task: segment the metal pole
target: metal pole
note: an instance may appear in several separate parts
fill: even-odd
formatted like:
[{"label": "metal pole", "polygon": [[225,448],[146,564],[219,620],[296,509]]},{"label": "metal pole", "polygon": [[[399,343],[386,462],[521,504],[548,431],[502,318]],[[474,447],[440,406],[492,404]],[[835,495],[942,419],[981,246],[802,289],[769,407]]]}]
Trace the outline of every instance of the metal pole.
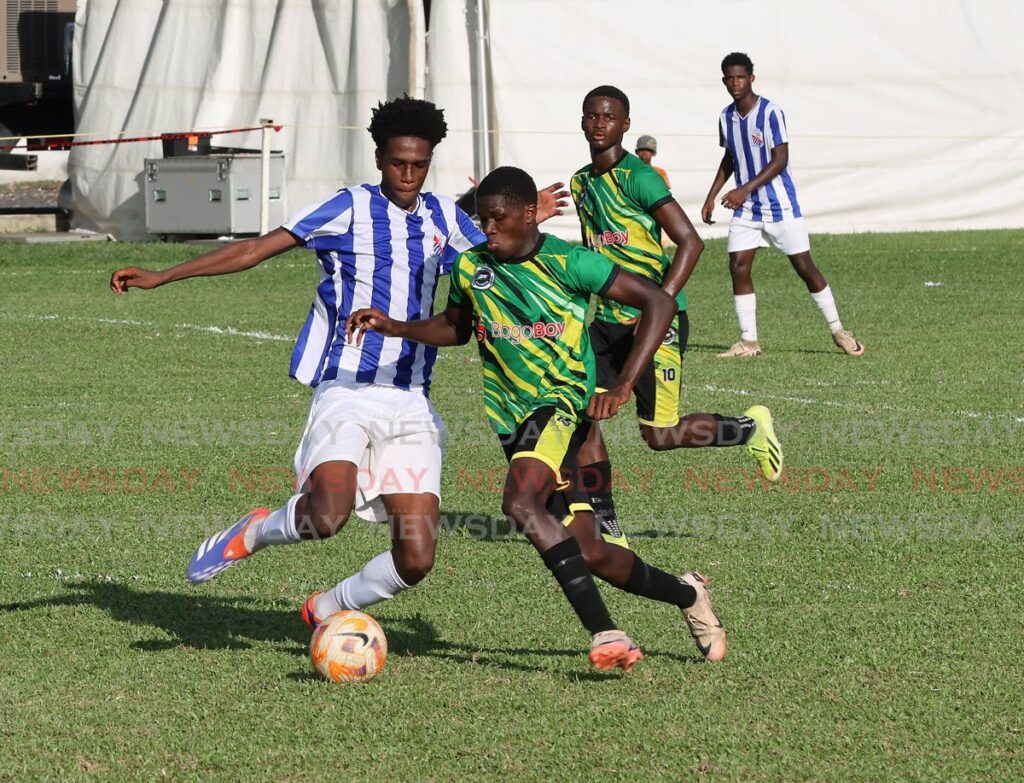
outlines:
[{"label": "metal pole", "polygon": [[408,11],[410,18],[409,67],[409,95],[414,98],[423,99],[425,92],[426,51],[425,53],[426,24],[422,0],[407,0]]},{"label": "metal pole", "polygon": [[490,87],[487,48],[486,0],[475,0],[476,23],[476,37],[475,46],[477,79],[474,85],[477,114],[475,147],[476,149],[477,181],[481,180],[491,169]]},{"label": "metal pole", "polygon": [[263,235],[269,232],[269,213],[270,169],[271,134],[273,123],[273,119],[260,119],[261,129],[261,169],[260,192],[260,223],[259,234]]}]

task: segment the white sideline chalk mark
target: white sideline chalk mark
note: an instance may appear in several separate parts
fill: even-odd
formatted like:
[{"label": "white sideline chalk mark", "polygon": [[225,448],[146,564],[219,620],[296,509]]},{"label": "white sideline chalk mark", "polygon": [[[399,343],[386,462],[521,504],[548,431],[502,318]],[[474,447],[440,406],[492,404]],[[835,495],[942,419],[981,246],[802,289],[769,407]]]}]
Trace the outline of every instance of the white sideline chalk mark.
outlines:
[{"label": "white sideline chalk mark", "polygon": [[943,285],[943,283],[942,282],[932,281],[927,281],[923,284],[927,287],[938,287]]},{"label": "white sideline chalk mark", "polygon": [[[759,398],[777,400],[807,405],[819,405],[848,410],[872,413],[879,409],[911,416],[920,415],[918,410],[905,409],[882,403],[875,405],[861,405],[833,400],[824,400],[740,389],[732,389],[719,387],[709,384],[705,384],[700,388],[709,392],[724,393],[747,397],[753,396]],[[960,416],[973,419],[1005,420],[1014,414],[1001,414],[985,413],[963,410],[957,410],[947,415],[951,416]],[[1016,423],[1024,422],[1024,417],[1016,417]]]},{"label": "white sideline chalk mark", "polygon": [[291,342],[292,338],[285,336],[259,331],[254,331],[250,332],[238,330],[232,327],[203,326],[191,324],[175,324],[176,328],[188,329],[218,334],[251,338],[258,340],[281,341]]},{"label": "white sideline chalk mark", "polygon": [[[230,326],[224,327],[183,323],[173,324],[173,328],[205,332],[214,334],[247,338],[262,341],[278,341],[291,342],[293,338],[262,331],[242,331]],[[161,329],[172,328],[167,325],[154,322],[131,319],[116,319],[97,317],[52,315],[31,315],[21,316],[22,320],[63,321],[116,325],[137,326]]]},{"label": "white sideline chalk mark", "polygon": [[841,381],[824,381],[817,379],[799,379],[801,383],[821,388],[838,388],[844,386],[887,386],[892,384],[889,380],[859,379],[852,379]]}]

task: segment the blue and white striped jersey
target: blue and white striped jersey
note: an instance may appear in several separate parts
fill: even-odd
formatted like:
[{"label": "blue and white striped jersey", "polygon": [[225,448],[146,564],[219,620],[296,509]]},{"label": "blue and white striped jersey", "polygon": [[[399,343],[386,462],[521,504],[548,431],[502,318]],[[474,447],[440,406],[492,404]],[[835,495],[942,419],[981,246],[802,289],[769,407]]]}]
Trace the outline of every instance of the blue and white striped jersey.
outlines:
[{"label": "blue and white striped jersey", "polygon": [[[720,145],[730,150],[734,164],[734,178],[737,187],[744,185],[760,173],[769,163],[771,150],[777,145],[789,143],[784,114],[780,107],[761,95],[747,116],[741,116],[734,103],[725,108],[720,115],[719,126]],[[797,199],[795,186],[787,166],[779,175],[750,194],[740,209],[734,211],[735,217],[761,222],[774,222],[802,215]]]},{"label": "blue and white striped jersey", "polygon": [[353,310],[374,306],[403,321],[431,318],[438,277],[449,273],[458,253],[486,239],[467,215],[445,196],[422,192],[414,211],[404,211],[382,194],[379,186],[365,184],[341,190],[326,201],[301,209],[283,225],[307,247],[316,251],[320,267],[320,281],[311,307],[292,354],[290,376],[311,387],[329,379],[428,391],[437,349],[418,343],[367,331],[361,346],[346,343],[345,322]]}]

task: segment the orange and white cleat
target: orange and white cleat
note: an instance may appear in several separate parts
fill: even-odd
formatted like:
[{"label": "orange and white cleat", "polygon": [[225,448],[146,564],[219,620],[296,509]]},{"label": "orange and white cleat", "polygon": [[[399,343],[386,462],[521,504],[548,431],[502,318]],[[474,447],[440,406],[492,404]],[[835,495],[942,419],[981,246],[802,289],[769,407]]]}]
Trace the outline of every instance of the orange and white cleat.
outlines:
[{"label": "orange and white cleat", "polygon": [[249,512],[231,527],[206,539],[193,555],[187,570],[187,580],[193,583],[200,583],[210,580],[237,562],[247,557],[252,553],[245,543],[245,532],[251,524],[261,521],[271,513],[270,509],[258,508]]},{"label": "orange and white cleat", "polygon": [[593,636],[589,657],[590,661],[595,668],[606,671],[616,668],[620,668],[627,672],[631,672],[635,664],[644,658],[643,653],[638,646],[630,637],[620,630],[615,629],[598,633]]},{"label": "orange and white cleat", "polygon": [[315,631],[325,618],[320,618],[316,615],[315,608],[315,603],[316,599],[321,593],[321,591],[316,591],[307,598],[299,612],[303,621],[311,631]]}]

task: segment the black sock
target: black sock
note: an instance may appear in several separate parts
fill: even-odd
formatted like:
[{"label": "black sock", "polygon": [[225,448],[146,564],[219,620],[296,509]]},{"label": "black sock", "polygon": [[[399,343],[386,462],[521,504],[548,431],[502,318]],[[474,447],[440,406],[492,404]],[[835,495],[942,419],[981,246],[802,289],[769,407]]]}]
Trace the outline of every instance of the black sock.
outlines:
[{"label": "black sock", "polygon": [[621,537],[623,533],[617,517],[611,487],[612,479],[610,462],[605,460],[584,466],[580,470],[580,481],[582,490],[586,493],[602,532],[616,538]]},{"label": "black sock", "polygon": [[612,621],[591,574],[587,567],[578,543],[575,538],[570,537],[541,553],[541,557],[559,583],[566,597],[581,621],[591,635],[604,631],[612,630],[616,627]]},{"label": "black sock", "polygon": [[752,419],[746,416],[730,417],[725,417],[718,414],[712,414],[718,423],[715,439],[708,446],[737,446],[746,444],[756,429],[756,425]]},{"label": "black sock", "polygon": [[644,597],[663,602],[673,604],[681,608],[692,606],[696,599],[696,591],[692,586],[684,584],[676,577],[652,566],[648,565],[637,556],[632,567],[628,581],[624,588],[628,592]]}]

